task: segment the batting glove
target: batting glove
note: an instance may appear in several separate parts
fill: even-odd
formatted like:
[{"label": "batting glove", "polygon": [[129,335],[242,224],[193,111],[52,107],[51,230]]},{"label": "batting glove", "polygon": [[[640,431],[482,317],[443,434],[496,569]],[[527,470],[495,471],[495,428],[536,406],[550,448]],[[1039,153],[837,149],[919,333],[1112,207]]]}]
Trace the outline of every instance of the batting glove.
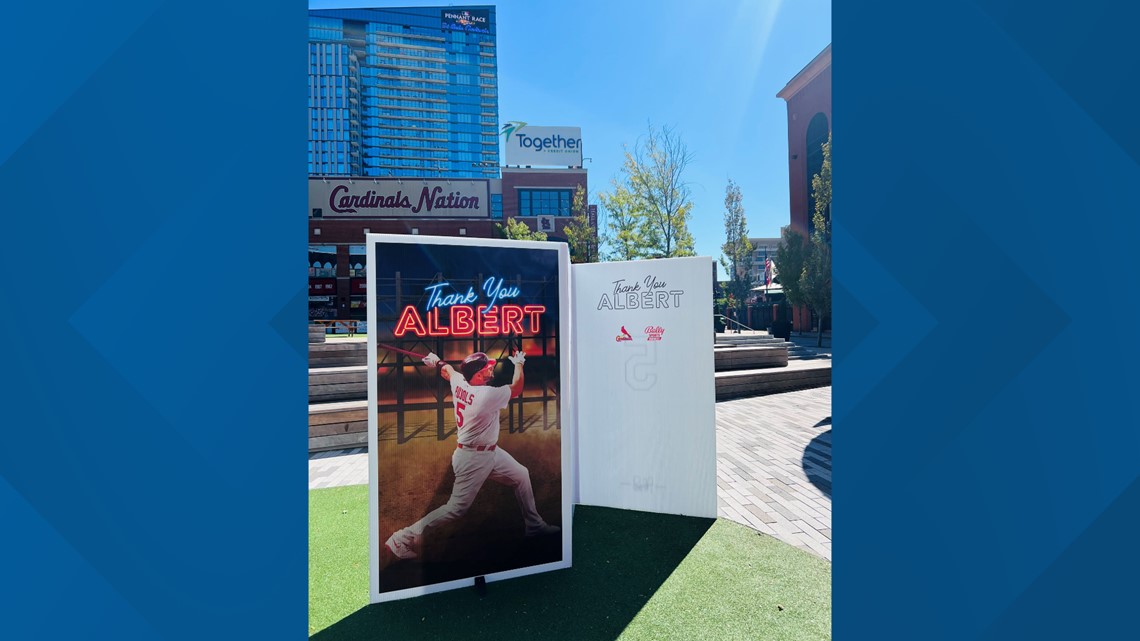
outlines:
[{"label": "batting glove", "polygon": [[428,366],[434,367],[438,365],[441,359],[433,353],[430,353],[422,359],[423,363]]},{"label": "batting glove", "polygon": [[521,351],[516,351],[514,355],[508,358],[513,364],[518,365],[522,365],[525,361],[525,352]]}]

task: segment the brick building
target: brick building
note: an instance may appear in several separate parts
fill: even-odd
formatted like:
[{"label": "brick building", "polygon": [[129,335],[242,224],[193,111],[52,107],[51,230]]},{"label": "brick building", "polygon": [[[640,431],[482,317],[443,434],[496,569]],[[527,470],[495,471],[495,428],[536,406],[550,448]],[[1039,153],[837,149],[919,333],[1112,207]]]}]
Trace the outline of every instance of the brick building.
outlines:
[{"label": "brick building", "polygon": [[[792,229],[808,235],[814,230],[811,221],[815,206],[811,191],[811,177],[821,172],[823,158],[821,145],[827,141],[832,125],[831,84],[831,69],[832,51],[830,44],[788,82],[776,96],[787,102],[789,164],[790,224]],[[793,330],[798,331],[811,331],[816,324],[807,308],[795,308],[793,312]]]}]

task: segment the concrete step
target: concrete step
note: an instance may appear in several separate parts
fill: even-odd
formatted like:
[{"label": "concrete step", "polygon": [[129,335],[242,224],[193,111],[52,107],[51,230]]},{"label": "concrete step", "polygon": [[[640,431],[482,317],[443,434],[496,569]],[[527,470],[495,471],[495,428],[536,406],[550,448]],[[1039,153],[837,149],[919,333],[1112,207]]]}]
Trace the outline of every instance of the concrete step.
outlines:
[{"label": "concrete step", "polygon": [[802,389],[827,386],[831,384],[831,360],[819,360],[817,361],[791,361],[787,367],[717,372],[714,375],[716,383],[716,401],[734,398],[758,396]]},{"label": "concrete step", "polygon": [[[338,339],[321,344],[310,344],[309,394],[309,448],[311,452],[357,447],[367,444],[367,340]],[[829,358],[818,358],[810,351],[777,338],[751,345],[718,345],[714,351],[716,400],[769,394],[831,385],[831,362]]]},{"label": "concrete step", "polygon": [[714,342],[714,347],[720,347],[750,345],[793,345],[781,338],[769,337],[726,338],[718,338]]},{"label": "concrete step", "polygon": [[[314,367],[309,369],[308,376],[310,404],[367,399],[368,370],[366,365],[331,367]],[[749,346],[745,347],[728,347],[716,350],[714,354],[715,371],[721,371],[783,367],[789,363],[789,350],[782,346]]]},{"label": "concrete step", "polygon": [[766,346],[725,347],[714,350],[715,371],[723,371],[743,369],[754,369],[774,367],[783,367],[788,364],[789,352],[785,346]]},{"label": "concrete step", "polygon": [[309,325],[308,338],[308,342],[311,344],[318,344],[326,342],[326,333],[324,327],[319,325]]},{"label": "concrete step", "polygon": [[367,399],[367,379],[368,369],[366,365],[309,368],[309,397],[310,403],[348,400]]},{"label": "concrete step", "polygon": [[367,362],[367,340],[338,339],[317,344],[309,344],[309,368],[317,368],[353,366],[364,366]]},{"label": "concrete step", "polygon": [[815,350],[775,337],[744,334],[740,335],[732,334],[724,336],[718,334],[713,349],[720,350],[734,347],[753,346],[782,346],[787,348],[790,360],[811,360],[828,357],[819,355]]},{"label": "concrete step", "polygon": [[[736,398],[758,396],[831,385],[831,360],[813,361],[792,361],[786,366],[736,370],[719,371],[714,374],[716,401]],[[309,448],[312,452],[360,446],[367,444],[367,399],[344,401],[311,403],[309,407]]]},{"label": "concrete step", "polygon": [[312,452],[358,446],[367,444],[368,414],[367,409],[368,403],[366,399],[339,402],[309,403],[309,451]]},{"label": "concrete step", "polygon": [[739,334],[733,333],[716,333],[714,339],[715,342],[741,342],[771,340],[784,340],[784,339],[772,336],[764,332],[755,332],[753,333],[743,333]]}]

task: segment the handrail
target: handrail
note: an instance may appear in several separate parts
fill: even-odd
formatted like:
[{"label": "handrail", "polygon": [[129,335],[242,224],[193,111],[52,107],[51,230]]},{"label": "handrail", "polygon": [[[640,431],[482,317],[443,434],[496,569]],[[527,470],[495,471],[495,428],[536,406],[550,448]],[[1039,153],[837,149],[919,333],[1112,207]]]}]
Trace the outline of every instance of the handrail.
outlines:
[{"label": "handrail", "polygon": [[758,331],[754,329],[745,325],[734,319],[729,318],[721,314],[714,314],[714,318],[720,318],[728,322],[733,323],[743,329],[750,331]]}]

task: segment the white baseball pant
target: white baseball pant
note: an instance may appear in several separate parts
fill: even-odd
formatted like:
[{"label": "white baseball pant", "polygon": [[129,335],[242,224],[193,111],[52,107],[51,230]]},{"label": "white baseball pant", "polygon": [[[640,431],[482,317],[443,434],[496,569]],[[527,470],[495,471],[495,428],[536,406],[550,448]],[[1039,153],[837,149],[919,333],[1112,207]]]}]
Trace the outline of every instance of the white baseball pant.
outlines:
[{"label": "white baseball pant", "polygon": [[456,449],[451,457],[455,479],[450,499],[444,504],[404,530],[416,536],[422,536],[426,529],[443,525],[462,517],[469,510],[485,481],[489,479],[512,487],[521,510],[528,535],[547,525],[537,512],[529,471],[503,449],[497,448],[490,451],[478,451],[470,449]]}]

